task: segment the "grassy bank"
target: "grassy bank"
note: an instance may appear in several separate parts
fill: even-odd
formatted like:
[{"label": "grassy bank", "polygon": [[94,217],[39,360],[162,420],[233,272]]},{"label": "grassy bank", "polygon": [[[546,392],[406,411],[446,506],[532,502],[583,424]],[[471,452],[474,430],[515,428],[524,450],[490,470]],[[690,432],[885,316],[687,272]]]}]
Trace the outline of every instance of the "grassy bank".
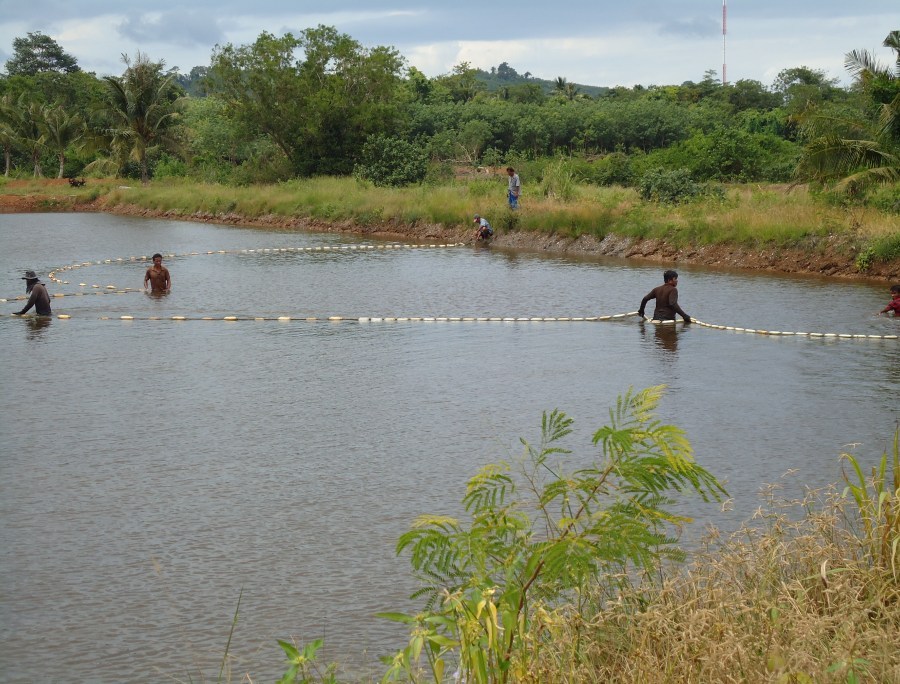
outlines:
[{"label": "grassy bank", "polygon": [[175,218],[258,222],[264,220],[269,225],[302,221],[339,224],[371,230],[382,228],[390,232],[414,235],[417,227],[425,225],[445,231],[470,232],[470,217],[476,212],[486,215],[501,236],[552,236],[565,239],[589,238],[599,242],[610,235],[634,241],[659,241],[671,251],[722,246],[747,250],[795,249],[845,260],[863,274],[879,264],[900,262],[900,216],[871,208],[838,206],[810,193],[805,187],[745,185],[727,187],[723,194],[676,205],[643,201],[632,188],[577,186],[570,189],[566,202],[542,194],[541,188],[526,188],[520,212],[511,212],[506,207],[504,178],[477,176],[434,187],[378,188],[347,178],[322,177],[263,186],[236,187],[173,181],[126,185],[121,181],[89,179],[85,188],[70,188],[66,182],[22,181],[0,183],[0,193],[9,201],[30,196],[38,209],[54,210],[92,206],[112,211],[134,210]]},{"label": "grassy bank", "polygon": [[[706,682],[839,683],[900,682],[900,558],[897,554],[900,471],[888,479],[887,497],[860,509],[853,497],[836,488],[810,492],[799,500],[780,499],[778,486],[768,488],[754,520],[724,539],[711,532],[707,546],[686,568],[664,572],[657,585],[629,589],[611,600],[596,590],[585,603],[602,609],[558,611],[548,617],[545,629],[551,636],[535,668],[534,682],[640,682],[647,684]],[[877,479],[869,478],[870,494]]]},{"label": "grassy bank", "polygon": [[499,229],[553,233],[574,237],[586,235],[602,238],[611,233],[627,237],[668,239],[677,244],[724,244],[756,245],[764,242],[787,247],[810,236],[837,233],[853,234],[863,240],[900,235],[900,218],[865,208],[847,210],[818,201],[802,188],[790,190],[783,187],[738,186],[728,191],[724,200],[705,200],[676,206],[642,202],[633,189],[580,186],[574,198],[563,203],[547,197],[523,196],[521,212],[511,214],[505,206],[504,185],[494,179],[479,179],[439,187],[377,188],[346,178],[318,178],[272,185],[237,188],[193,183],[112,189],[104,199],[109,206],[125,203],[156,210],[172,210],[185,215],[196,213],[233,213],[253,218],[270,215],[330,221],[352,220],[363,225],[385,221],[407,224],[425,222],[450,228],[468,224],[467,220],[475,211],[488,216]]}]

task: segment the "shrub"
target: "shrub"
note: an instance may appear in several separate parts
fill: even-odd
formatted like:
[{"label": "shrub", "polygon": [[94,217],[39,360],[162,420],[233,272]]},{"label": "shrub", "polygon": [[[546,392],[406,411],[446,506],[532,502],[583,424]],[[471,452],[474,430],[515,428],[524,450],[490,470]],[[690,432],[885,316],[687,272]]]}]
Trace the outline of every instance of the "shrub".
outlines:
[{"label": "shrub", "polygon": [[360,161],[354,169],[354,175],[371,182],[375,185],[397,187],[418,183],[424,180],[428,171],[427,156],[423,149],[403,139],[378,134],[369,138],[363,147]]},{"label": "shrub", "polygon": [[698,183],[693,180],[690,173],[686,168],[672,170],[654,169],[646,172],[641,178],[638,184],[639,193],[643,199],[666,203],[680,203],[694,199],[704,194],[706,187],[702,184]]},{"label": "shrub", "polygon": [[867,204],[880,210],[890,213],[900,214],[900,184],[893,184],[879,187],[871,192],[868,199]]},{"label": "shrub", "polygon": [[483,166],[497,167],[501,166],[503,162],[503,156],[501,151],[494,147],[489,147],[482,154],[481,162]]},{"label": "shrub", "polygon": [[258,184],[266,184],[279,182],[291,177],[292,173],[289,160],[283,152],[274,146],[266,145],[260,145],[254,150],[252,155],[239,165],[233,168],[230,174],[230,182],[243,186]]},{"label": "shrub", "polygon": [[589,466],[567,474],[561,459],[570,452],[559,444],[572,430],[572,420],[559,411],[544,414],[539,445],[523,442],[526,451],[517,477],[507,463],[488,465],[470,480],[463,502],[471,520],[466,524],[444,514],[421,516],[397,544],[398,553],[409,552],[413,569],[423,586],[414,596],[427,598],[425,610],[414,616],[392,613],[381,616],[411,625],[410,645],[394,657],[385,679],[414,678],[422,654],[435,682],[443,682],[447,661],[458,661],[461,681],[481,684],[525,681],[534,650],[540,648],[540,639],[533,631],[550,609],[572,600],[597,583],[615,587],[625,571],[657,572],[665,559],[681,559],[683,555],[675,545],[675,529],[688,519],[674,512],[670,492],[691,491],[706,500],[718,499],[724,490],[710,473],[694,463],[689,443],[678,428],[661,424],[652,417],[663,390],[662,386],[620,396],[610,415],[610,424],[595,432],[593,442],[600,452]]},{"label": "shrub", "polygon": [[500,229],[505,232],[513,232],[519,227],[520,221],[520,214],[512,210],[508,210],[500,216],[494,223],[494,227]]},{"label": "shrub", "polygon": [[615,152],[605,156],[596,162],[595,182],[600,185],[621,185],[626,186],[632,183],[634,177],[631,160],[629,156],[623,152]]},{"label": "shrub", "polygon": [[181,160],[164,153],[157,164],[154,176],[157,179],[176,177],[183,177],[187,175],[187,165]]},{"label": "shrub", "polygon": [[611,152],[611,153],[592,161],[586,159],[574,158],[569,160],[574,179],[580,183],[589,183],[593,185],[630,185],[634,179],[634,172],[632,168],[631,159],[624,151]]},{"label": "shrub", "polygon": [[454,177],[454,173],[452,165],[448,162],[444,161],[434,161],[428,164],[426,173],[424,179],[424,183],[431,185],[442,185],[450,183]]}]

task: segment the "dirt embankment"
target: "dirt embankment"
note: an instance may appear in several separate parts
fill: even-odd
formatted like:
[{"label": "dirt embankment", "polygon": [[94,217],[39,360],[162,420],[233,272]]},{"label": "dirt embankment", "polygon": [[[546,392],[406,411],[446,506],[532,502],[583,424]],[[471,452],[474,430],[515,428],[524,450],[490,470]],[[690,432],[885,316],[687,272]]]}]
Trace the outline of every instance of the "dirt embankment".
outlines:
[{"label": "dirt embankment", "polygon": [[[669,265],[692,264],[784,273],[812,274],[851,279],[887,281],[900,281],[900,260],[872,264],[864,274],[855,267],[856,248],[845,239],[833,236],[794,248],[773,247],[753,248],[735,245],[708,245],[693,247],[676,247],[662,240],[640,239],[609,235],[602,239],[589,236],[571,238],[542,233],[514,232],[496,235],[492,244],[501,247],[579,255],[600,255],[639,259]],[[390,222],[362,225],[351,221],[329,222],[271,215],[255,218],[234,214],[199,214],[185,215],[172,211],[156,211],[134,206],[104,207],[102,199],[89,202],[78,202],[70,196],[2,194],[0,198],[0,213],[71,211],[106,211],[126,215],[258,227],[277,230],[293,230],[370,235],[374,237],[447,242],[471,242],[473,230],[466,226],[450,228],[435,224]],[[69,185],[64,178],[53,183]]]}]

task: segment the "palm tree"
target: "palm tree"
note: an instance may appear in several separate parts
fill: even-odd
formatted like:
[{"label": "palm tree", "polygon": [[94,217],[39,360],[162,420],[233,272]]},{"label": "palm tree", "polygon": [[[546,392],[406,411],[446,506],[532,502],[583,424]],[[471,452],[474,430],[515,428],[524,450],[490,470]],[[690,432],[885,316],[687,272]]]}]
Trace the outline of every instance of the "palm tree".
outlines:
[{"label": "palm tree", "polygon": [[13,149],[17,146],[19,139],[16,129],[19,117],[15,101],[11,94],[8,93],[0,99],[0,147],[2,147],[4,156],[4,176],[8,177],[10,173],[12,153]]},{"label": "palm tree", "polygon": [[853,76],[867,106],[862,113],[856,112],[851,115],[826,109],[816,108],[804,114],[802,120],[804,133],[809,140],[797,168],[797,177],[823,182],[836,182],[836,188],[856,193],[873,184],[900,181],[900,31],[891,31],[882,44],[896,51],[895,65],[890,66],[880,65],[867,50],[853,51],[845,55],[845,67]]},{"label": "palm tree", "polygon": [[900,31],[891,31],[883,42],[883,46],[891,48],[896,52],[894,68],[880,64],[866,51],[853,51],[847,54],[845,60],[845,67],[856,79],[864,91],[874,102],[878,110],[878,123],[885,133],[895,138],[900,138]]},{"label": "palm tree", "polygon": [[17,116],[14,122],[14,130],[20,144],[28,153],[32,161],[34,177],[43,177],[41,159],[46,143],[46,136],[43,129],[43,108],[40,102],[29,100],[24,93],[16,101],[16,108]]},{"label": "palm tree", "polygon": [[57,105],[43,107],[41,126],[44,133],[47,146],[53,149],[56,153],[59,163],[57,178],[62,178],[64,174],[65,158],[66,149],[71,145],[78,143],[84,136],[85,132],[84,120],[78,114],[68,115],[62,106]]},{"label": "palm tree", "polygon": [[580,90],[575,84],[568,81],[563,77],[557,77],[554,82],[554,90],[557,95],[572,102],[578,97]]},{"label": "palm tree", "polygon": [[133,65],[125,54],[122,58],[127,68],[121,77],[103,77],[109,89],[109,113],[113,122],[108,130],[113,151],[125,154],[140,164],[142,183],[149,183],[148,153],[157,147],[175,147],[174,127],[179,116],[178,107],[179,103],[173,84],[176,74],[163,75],[164,62],[152,62],[139,51]]}]

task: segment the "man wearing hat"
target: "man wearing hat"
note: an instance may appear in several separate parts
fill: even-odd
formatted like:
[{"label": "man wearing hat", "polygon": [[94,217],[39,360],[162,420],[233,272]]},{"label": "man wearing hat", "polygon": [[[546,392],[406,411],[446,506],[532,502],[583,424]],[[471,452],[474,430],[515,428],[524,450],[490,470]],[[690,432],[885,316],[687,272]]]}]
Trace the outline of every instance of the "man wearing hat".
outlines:
[{"label": "man wearing hat", "polygon": [[476,240],[489,240],[493,235],[493,230],[488,221],[478,214],[474,214],[473,222],[477,224],[476,231]]},{"label": "man wearing hat", "polygon": [[47,290],[44,284],[40,282],[39,278],[33,270],[27,270],[24,277],[22,279],[26,280],[26,294],[30,293],[30,297],[26,305],[21,311],[15,312],[15,315],[23,315],[33,307],[37,315],[42,316],[48,316],[52,315],[50,304],[50,298]]}]

